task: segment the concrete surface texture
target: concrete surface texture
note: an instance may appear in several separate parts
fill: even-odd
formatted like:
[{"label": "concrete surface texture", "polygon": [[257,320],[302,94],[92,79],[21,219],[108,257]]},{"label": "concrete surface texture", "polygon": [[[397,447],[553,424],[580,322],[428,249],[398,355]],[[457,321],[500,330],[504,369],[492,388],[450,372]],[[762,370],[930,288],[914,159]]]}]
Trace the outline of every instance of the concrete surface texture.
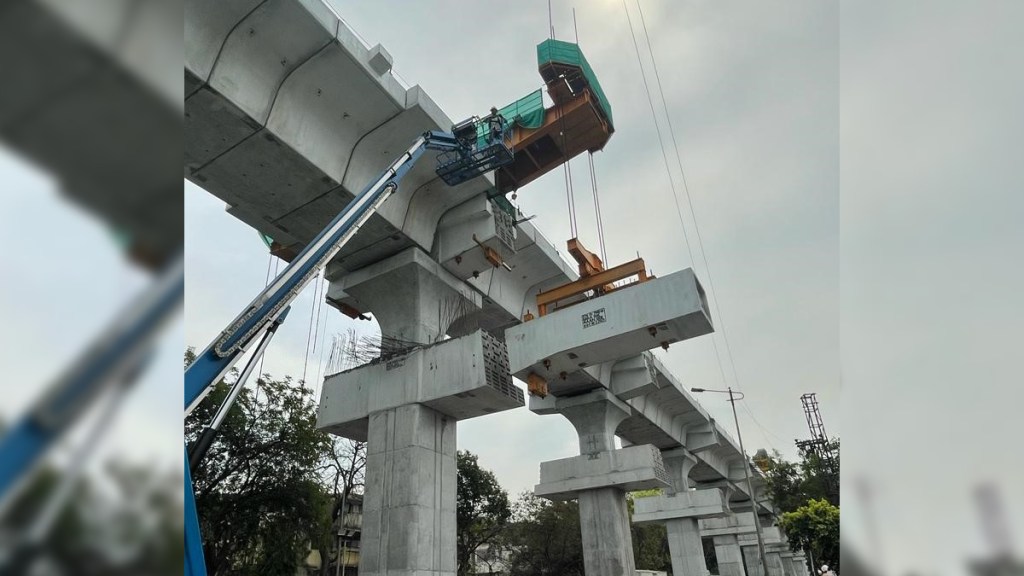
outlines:
[{"label": "concrete surface texture", "polygon": [[422,404],[450,418],[453,422],[523,406],[523,391],[513,384],[504,361],[504,344],[485,332],[479,331],[472,334],[411,351],[390,359],[326,377],[324,382],[317,422],[318,427],[334,434],[364,442],[367,437],[368,419],[372,413],[411,404]]},{"label": "concrete surface texture", "polygon": [[669,544],[673,574],[707,574],[707,568],[701,536],[698,525],[697,518],[680,518],[666,521],[667,540]]},{"label": "concrete surface texture", "polygon": [[369,419],[363,521],[359,572],[365,576],[431,575],[436,576],[454,575],[456,568],[456,426],[453,420],[425,406],[414,404],[373,413]]},{"label": "concrete surface texture", "polygon": [[578,494],[584,567],[587,576],[631,576],[636,572],[625,492],[619,488],[609,487],[582,491]]},{"label": "concrete surface texture", "polygon": [[132,240],[133,248],[159,261],[181,251],[183,223],[177,167],[181,156],[181,77],[173,73],[180,66],[181,28],[168,24],[181,18],[181,6],[159,0],[140,0],[136,2],[64,2],[57,0],[32,0],[4,3],[0,27],[0,67],[5,73],[0,95],[0,139],[14,151],[57,179],[62,194]]},{"label": "concrete surface texture", "polygon": [[575,499],[580,492],[607,487],[614,487],[624,491],[633,491],[667,487],[668,483],[664,468],[657,450],[650,446],[634,446],[620,449],[593,453],[541,463],[540,483],[535,486],[534,493],[538,496],[554,500]]},{"label": "concrete surface texture", "polygon": [[744,565],[742,552],[735,535],[720,535],[713,537],[716,558],[718,562],[719,572],[719,576],[746,576]]},{"label": "concrete surface texture", "polygon": [[[587,576],[631,576],[635,570],[624,490],[661,486],[673,495],[647,501],[649,520],[667,523],[676,574],[704,574],[699,520],[758,505],[760,513],[771,509],[763,499],[763,477],[755,473],[755,495],[742,482],[745,458],[727,432],[686,392],[686,388],[647,350],[712,332],[706,297],[691,269],[673,273],[521,323],[537,292],[578,277],[530,222],[512,223],[485,196],[495,188],[489,175],[449,188],[434,175],[432,158],[426,157],[408,175],[397,192],[327,267],[328,302],[375,315],[384,334],[421,345],[387,360],[326,378],[318,424],[334,433],[369,442],[361,574],[453,574],[455,569],[455,422],[523,404],[522,392],[511,384],[511,372],[524,379],[531,370],[548,379],[551,395],[530,398],[531,411],[568,417],[580,436],[580,456],[543,463],[537,494],[554,499],[579,498]],[[391,58],[382,46],[368,46],[321,0],[186,0],[185,177],[226,202],[230,213],[288,248],[304,246],[375,175],[425,130],[448,129],[452,122],[419,87],[406,87],[390,72]],[[494,251],[517,271],[510,275],[486,261],[480,243]],[[507,350],[490,334],[504,335]],[[625,447],[615,450],[616,434]]]}]

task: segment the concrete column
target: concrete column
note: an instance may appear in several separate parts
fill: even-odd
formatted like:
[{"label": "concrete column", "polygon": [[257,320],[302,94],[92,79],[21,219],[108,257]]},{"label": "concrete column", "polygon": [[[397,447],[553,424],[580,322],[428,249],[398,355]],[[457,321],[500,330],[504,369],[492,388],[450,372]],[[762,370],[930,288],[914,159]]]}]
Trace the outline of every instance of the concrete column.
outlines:
[{"label": "concrete column", "polygon": [[742,546],[742,553],[745,560],[747,572],[748,576],[765,576],[763,573],[763,569],[759,557],[758,550],[756,543],[753,545],[746,545]]},{"label": "concrete column", "polygon": [[[665,524],[667,531],[673,573],[685,576],[702,576],[708,573],[701,537],[698,516],[667,520]],[[688,450],[671,450],[661,452],[672,487],[664,491],[671,495],[689,491],[689,473],[698,461]]]},{"label": "concrete column", "polygon": [[789,551],[780,554],[783,566],[784,571],[787,576],[797,576],[796,567],[793,558],[793,553]]},{"label": "concrete column", "polygon": [[720,576],[746,576],[741,549],[738,542],[736,535],[722,535],[713,537],[715,548],[716,557],[718,562]]},{"label": "concrete column", "polygon": [[585,572],[587,576],[632,576],[635,572],[635,567],[628,513],[624,491],[617,488],[601,488],[579,492],[578,497]]},{"label": "concrete column", "polygon": [[810,576],[807,567],[807,562],[805,553],[801,551],[794,554],[794,566],[797,576]]},{"label": "concrete column", "polygon": [[[633,576],[635,572],[635,561],[632,545],[629,515],[624,491],[616,486],[580,491],[578,497],[585,572],[587,576]],[[581,454],[595,456],[599,453],[615,450],[614,437],[616,428],[629,414],[629,407],[608,393],[584,395],[578,403],[574,402],[561,408],[561,412],[574,426],[579,436]]]},{"label": "concrete column", "polygon": [[670,549],[673,573],[685,576],[702,576],[708,573],[697,518],[680,518],[666,521],[667,539]]},{"label": "concrete column", "polygon": [[776,550],[768,550],[766,553],[766,558],[768,566],[769,574],[768,576],[786,576],[781,557],[780,552]]},{"label": "concrete column", "polygon": [[408,576],[412,574],[454,575],[456,571],[456,427],[454,421],[423,405],[414,404],[372,413],[369,418],[369,441],[367,445],[366,482],[359,571],[362,576]]}]

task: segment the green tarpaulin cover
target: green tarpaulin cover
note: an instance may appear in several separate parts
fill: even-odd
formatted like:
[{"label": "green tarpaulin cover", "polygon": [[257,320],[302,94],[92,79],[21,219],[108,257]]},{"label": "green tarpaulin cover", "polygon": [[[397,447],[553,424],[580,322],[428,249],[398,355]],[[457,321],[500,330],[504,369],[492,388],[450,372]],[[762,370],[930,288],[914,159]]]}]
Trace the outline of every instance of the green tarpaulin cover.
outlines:
[{"label": "green tarpaulin cover", "polygon": [[580,67],[586,79],[609,123],[613,126],[612,113],[610,104],[601,87],[594,72],[577,44],[552,39],[548,39],[537,46],[538,66],[543,66],[550,63],[570,65]]}]

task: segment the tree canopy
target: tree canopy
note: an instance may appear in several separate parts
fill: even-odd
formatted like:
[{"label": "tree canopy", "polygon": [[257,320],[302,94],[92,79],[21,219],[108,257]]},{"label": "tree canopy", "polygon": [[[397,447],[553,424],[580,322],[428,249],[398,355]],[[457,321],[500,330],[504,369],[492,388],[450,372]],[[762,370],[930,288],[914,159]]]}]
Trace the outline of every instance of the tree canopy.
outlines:
[{"label": "tree canopy", "polygon": [[805,505],[793,511],[783,513],[780,523],[792,544],[812,554],[816,565],[826,564],[830,566],[838,566],[840,557],[839,551],[840,519],[839,508],[824,499],[812,499]]},{"label": "tree canopy", "polygon": [[501,487],[493,473],[480,467],[477,456],[467,451],[458,451],[457,456],[457,557],[458,575],[463,576],[471,572],[471,557],[480,546],[492,544],[506,526],[512,514],[507,492]]}]

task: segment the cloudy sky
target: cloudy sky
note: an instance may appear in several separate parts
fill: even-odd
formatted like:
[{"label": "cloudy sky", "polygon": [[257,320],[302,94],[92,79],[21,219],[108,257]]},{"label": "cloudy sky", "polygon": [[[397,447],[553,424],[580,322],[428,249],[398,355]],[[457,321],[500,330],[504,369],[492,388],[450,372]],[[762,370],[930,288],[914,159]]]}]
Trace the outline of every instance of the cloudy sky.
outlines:
[{"label": "cloudy sky", "polygon": [[[838,322],[838,14],[834,3],[794,2],[785,9],[751,6],[724,9],[710,3],[646,3],[644,15],[700,230],[729,341],[715,335],[723,366],[719,367],[711,337],[672,347],[663,357],[685,385],[716,388],[732,385],[747,393],[747,409],[739,413],[748,448],[775,448],[793,457],[793,440],[807,435],[799,398],[804,392],[817,392],[829,432],[840,434]],[[382,43],[394,57],[394,69],[409,85],[420,84],[453,120],[484,112],[540,88],[535,45],[548,36],[547,3],[383,2],[336,2],[337,11],[370,44]],[[657,275],[691,266],[625,13],[620,2],[589,2],[576,8],[579,41],[610,99],[616,121],[616,134],[595,160],[610,263],[620,263],[641,254]],[[223,212],[223,203],[190,184],[186,186],[187,319],[185,333],[189,344],[204,346],[263,285],[269,257],[255,232]],[[476,452],[514,494],[536,483],[539,462],[578,453],[576,438],[568,421],[520,410],[460,424],[459,447]],[[519,191],[520,206],[560,248],[570,236],[561,171],[555,171]],[[268,354],[265,370],[312,380],[316,362],[303,363],[313,296],[308,289]],[[580,235],[587,245],[597,246],[585,157],[572,162]],[[554,34],[560,39],[574,39],[572,4],[553,3]],[[710,284],[685,198],[680,198],[698,272],[706,288]],[[659,95],[636,6],[630,12],[655,97]],[[705,406],[731,429],[731,414],[723,396],[704,397]],[[324,306],[327,340],[353,323]],[[675,153],[665,133],[669,161],[679,194],[683,194]]]},{"label": "cloudy sky", "polygon": [[[576,3],[578,37],[614,108],[617,132],[596,161],[611,264],[641,254],[658,275],[693,265],[707,288],[712,278],[735,370],[721,332],[715,335],[725,365],[719,366],[710,337],[675,346],[662,357],[687,386],[738,386],[748,395],[740,421],[749,450],[767,446],[793,456],[793,440],[807,435],[798,396],[816,391],[829,432],[844,437],[843,537],[891,573],[963,574],[964,558],[985,551],[970,491],[980,480],[1000,482],[1019,548],[1024,537],[1024,466],[1021,462],[1019,295],[1024,290],[1020,134],[1024,132],[1018,38],[1022,6],[1017,2],[889,4],[800,1],[773,3],[643,0],[647,25],[711,273],[694,242],[695,264],[688,255],[622,3],[596,0]],[[6,366],[0,416],[11,417],[108,321],[146,279],[123,262],[108,230],[61,200],[53,181],[8,150],[0,149],[4,207],[0,212],[0,239],[6,248],[0,298]],[[453,120],[479,113],[539,88],[534,46],[548,35],[547,2],[331,2],[369,44],[383,43],[395,59],[395,69],[409,84],[420,84]],[[168,331],[155,366],[119,415],[107,451],[158,463],[180,463],[180,356],[183,345],[204,346],[263,285],[269,258],[254,232],[225,213],[219,200],[186,182],[187,321]],[[518,410],[460,424],[459,446],[475,452],[513,494],[536,482],[539,462],[577,453],[575,435],[565,419]],[[303,362],[314,294],[307,289],[267,356],[266,371],[318,380],[323,344],[353,323],[324,307],[312,362]],[[520,206],[558,246],[570,236],[561,174],[556,172],[520,191]],[[596,245],[585,160],[573,162],[581,238]],[[571,2],[553,0],[555,36],[574,39]],[[635,3],[628,4],[654,94],[658,96]],[[718,419],[729,422],[728,406],[711,395],[703,403]],[[695,240],[693,217],[684,200],[686,231]],[[854,487],[865,485],[872,494],[868,510]],[[678,184],[674,151],[669,140],[668,161]]]}]

